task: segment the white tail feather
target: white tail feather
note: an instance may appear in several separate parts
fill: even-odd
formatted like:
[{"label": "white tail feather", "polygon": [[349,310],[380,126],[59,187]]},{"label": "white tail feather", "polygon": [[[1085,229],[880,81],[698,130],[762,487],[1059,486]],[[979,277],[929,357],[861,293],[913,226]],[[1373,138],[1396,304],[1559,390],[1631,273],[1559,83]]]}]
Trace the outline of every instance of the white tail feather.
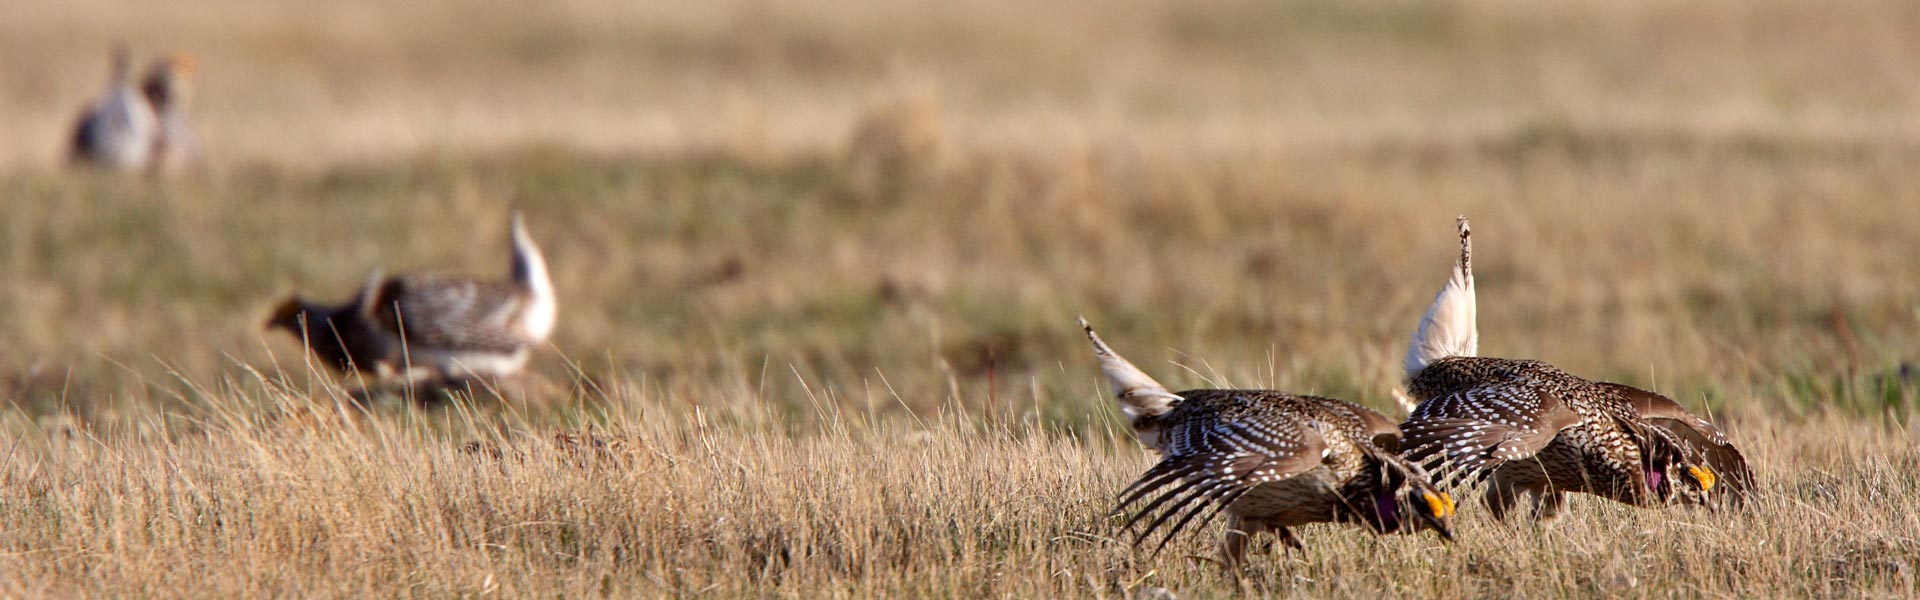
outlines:
[{"label": "white tail feather", "polygon": [[551,334],[557,320],[557,299],[543,255],[527,230],[520,212],[516,210],[511,215],[512,273],[513,280],[528,291],[532,300],[523,322],[525,332],[532,340],[543,341]]},{"label": "white tail feather", "polygon": [[1441,289],[1419,323],[1404,361],[1406,376],[1410,378],[1433,362],[1446,357],[1477,355],[1477,331],[1475,294],[1471,264],[1470,228],[1466,216],[1459,216],[1457,223],[1461,246],[1461,256],[1448,281]]},{"label": "white tail feather", "polygon": [[1130,423],[1144,416],[1157,416],[1170,411],[1175,404],[1184,399],[1170,392],[1166,388],[1108,347],[1083,317],[1078,321],[1091,342],[1095,356],[1100,360],[1102,370],[1107,377]]}]

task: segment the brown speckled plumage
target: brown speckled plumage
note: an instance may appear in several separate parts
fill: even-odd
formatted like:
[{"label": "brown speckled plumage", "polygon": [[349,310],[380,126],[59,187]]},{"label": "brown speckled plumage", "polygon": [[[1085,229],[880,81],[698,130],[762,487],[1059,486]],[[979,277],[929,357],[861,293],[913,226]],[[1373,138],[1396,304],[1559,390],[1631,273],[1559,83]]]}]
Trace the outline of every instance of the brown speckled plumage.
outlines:
[{"label": "brown speckled plumage", "polygon": [[1191,519],[1222,510],[1228,514],[1230,531],[1224,551],[1231,560],[1239,560],[1246,535],[1269,530],[1291,545],[1298,545],[1289,528],[1314,523],[1358,523],[1380,533],[1409,529],[1410,512],[1430,521],[1424,525],[1445,532],[1446,509],[1432,515],[1422,496],[1429,491],[1446,498],[1427,482],[1423,471],[1373,443],[1386,420],[1371,410],[1340,400],[1263,390],[1200,390],[1178,392],[1185,399],[1164,415],[1141,418],[1136,431],[1153,432],[1163,459],[1123,493],[1116,514],[1136,509],[1128,524],[1149,523],[1138,535],[1142,541],[1164,524],[1173,524],[1160,543],[1170,538]]},{"label": "brown speckled plumage", "polygon": [[[1632,405],[1645,425],[1658,428],[1681,447],[1687,464],[1704,464],[1718,480],[1718,484],[1702,498],[1689,495],[1686,501],[1719,505],[1739,505],[1754,492],[1756,485],[1755,476],[1742,453],[1716,425],[1684,409],[1672,399],[1658,393],[1621,384],[1603,382],[1598,384],[1622,400]],[[1681,487],[1685,493],[1693,488]]]},{"label": "brown speckled plumage", "polygon": [[1537,517],[1552,517],[1563,492],[1585,492],[1635,505],[1653,505],[1671,498],[1679,457],[1661,452],[1680,452],[1671,437],[1643,426],[1636,408],[1602,384],[1582,379],[1540,361],[1453,356],[1433,363],[1410,380],[1409,393],[1421,402],[1403,425],[1408,459],[1427,462],[1445,486],[1491,478],[1488,503],[1497,516],[1504,516],[1521,492],[1535,493]]},{"label": "brown speckled plumage", "polygon": [[1450,538],[1447,520],[1452,511],[1452,499],[1431,484],[1423,470],[1376,444],[1398,439],[1395,424],[1372,410],[1341,400],[1264,390],[1200,389],[1171,394],[1113,352],[1088,328],[1087,333],[1125,405],[1130,394],[1169,399],[1151,411],[1138,402],[1129,406],[1133,429],[1143,443],[1160,453],[1162,459],[1122,493],[1114,515],[1128,515],[1127,528],[1140,526],[1134,541],[1142,543],[1163,529],[1156,551],[1188,524],[1204,523],[1220,512],[1228,514],[1228,532],[1221,549],[1227,563],[1237,565],[1243,558],[1248,535],[1271,531],[1290,546],[1299,547],[1289,528],[1314,523],[1356,523],[1380,533],[1433,529]]},{"label": "brown speckled plumage", "polygon": [[[1536,518],[1552,518],[1562,505],[1564,492],[1584,492],[1643,507],[1671,502],[1716,503],[1723,499],[1736,502],[1751,490],[1754,479],[1742,456],[1717,428],[1680,408],[1672,399],[1632,387],[1583,379],[1541,361],[1477,357],[1469,230],[1464,216],[1459,221],[1462,258],[1414,338],[1408,360],[1408,395],[1417,403],[1402,426],[1405,456],[1430,468],[1443,488],[1487,482],[1486,502],[1496,517],[1504,518],[1523,494],[1534,496]],[[1441,306],[1456,307],[1450,314],[1466,316],[1451,321],[1433,319]],[[1474,340],[1463,345],[1449,339]]]}]

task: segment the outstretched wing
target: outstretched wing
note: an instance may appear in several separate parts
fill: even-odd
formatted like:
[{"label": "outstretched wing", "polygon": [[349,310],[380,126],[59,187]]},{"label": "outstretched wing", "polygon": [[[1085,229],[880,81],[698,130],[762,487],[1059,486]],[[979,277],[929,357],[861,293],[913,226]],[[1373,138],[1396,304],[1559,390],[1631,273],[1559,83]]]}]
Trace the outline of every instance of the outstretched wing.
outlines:
[{"label": "outstretched wing", "polygon": [[1137,546],[1162,527],[1171,524],[1154,549],[1156,554],[1183,528],[1197,519],[1203,523],[1259,485],[1291,478],[1320,465],[1327,447],[1319,432],[1295,416],[1277,411],[1248,416],[1192,420],[1166,429],[1165,457],[1124,491],[1112,515],[1126,514],[1137,504],[1143,502],[1123,526],[1130,529],[1142,521],[1149,521],[1133,540]]},{"label": "outstretched wing", "polygon": [[374,317],[383,329],[400,335],[408,346],[474,352],[514,352],[529,344],[517,323],[525,309],[526,299],[507,286],[454,277],[415,276],[388,279],[375,296]]},{"label": "outstretched wing", "polygon": [[1654,392],[1616,383],[1600,383],[1602,388],[1633,405],[1643,419],[1666,430],[1702,454],[1706,463],[1729,492],[1728,497],[1737,503],[1754,490],[1754,475],[1743,455],[1724,433],[1710,422],[1687,411],[1673,400]]},{"label": "outstretched wing", "polygon": [[1506,461],[1529,458],[1549,444],[1564,429],[1578,422],[1580,417],[1555,397],[1521,381],[1476,387],[1429,399],[1417,407],[1401,427],[1404,435],[1402,445],[1408,458],[1427,467],[1435,475],[1434,482],[1444,488],[1453,488],[1470,481],[1477,483]]}]

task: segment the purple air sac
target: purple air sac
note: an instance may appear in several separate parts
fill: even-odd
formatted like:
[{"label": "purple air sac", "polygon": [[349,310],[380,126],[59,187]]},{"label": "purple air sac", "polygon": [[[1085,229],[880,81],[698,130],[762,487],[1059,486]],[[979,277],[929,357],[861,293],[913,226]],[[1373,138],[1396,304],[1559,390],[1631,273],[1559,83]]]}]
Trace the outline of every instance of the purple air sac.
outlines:
[{"label": "purple air sac", "polygon": [[1664,497],[1666,494],[1666,489],[1663,470],[1655,468],[1649,468],[1647,471],[1647,483],[1652,490]]},{"label": "purple air sac", "polygon": [[1391,493],[1376,494],[1376,513],[1380,520],[1379,528],[1383,532],[1394,532],[1400,529],[1401,523],[1399,504]]}]

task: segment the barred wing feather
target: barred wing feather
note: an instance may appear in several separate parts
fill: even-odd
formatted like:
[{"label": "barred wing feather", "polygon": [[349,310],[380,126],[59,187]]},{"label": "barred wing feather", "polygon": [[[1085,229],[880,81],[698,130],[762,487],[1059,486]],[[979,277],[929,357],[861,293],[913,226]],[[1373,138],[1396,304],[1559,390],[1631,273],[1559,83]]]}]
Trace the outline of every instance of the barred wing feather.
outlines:
[{"label": "barred wing feather", "polygon": [[1166,457],[1123,492],[1113,515],[1127,514],[1134,505],[1144,502],[1124,524],[1128,529],[1145,520],[1148,524],[1137,533],[1134,544],[1142,543],[1162,527],[1171,524],[1154,549],[1155,554],[1183,528],[1197,519],[1203,523],[1259,485],[1284,480],[1312,470],[1320,464],[1327,446],[1319,432],[1298,419],[1278,412],[1234,418],[1208,419],[1185,422],[1167,430]]},{"label": "barred wing feather", "polygon": [[1432,470],[1441,487],[1456,487],[1470,480],[1477,484],[1505,461],[1526,459],[1543,449],[1565,428],[1579,422],[1579,417],[1551,394],[1542,392],[1520,382],[1478,387],[1431,399],[1421,404],[1402,426],[1406,456]]}]

